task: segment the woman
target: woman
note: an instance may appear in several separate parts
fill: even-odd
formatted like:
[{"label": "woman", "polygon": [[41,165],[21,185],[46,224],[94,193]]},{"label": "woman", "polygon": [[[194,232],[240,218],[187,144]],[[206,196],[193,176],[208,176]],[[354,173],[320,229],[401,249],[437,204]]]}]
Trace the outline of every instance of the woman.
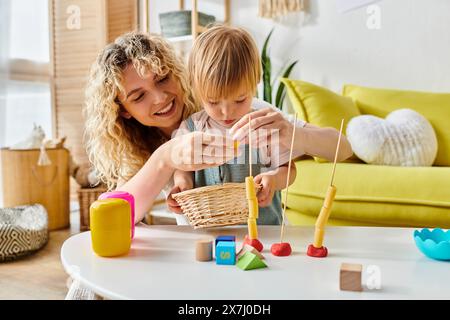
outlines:
[{"label": "woman", "polygon": [[[187,117],[198,110],[198,105],[193,98],[182,60],[177,57],[172,46],[159,36],[132,32],[117,38],[115,42],[106,46],[99,55],[92,67],[86,93],[86,136],[88,156],[103,181],[107,183],[109,189],[118,188],[134,195],[136,206],[136,222],[141,221],[161,191],[171,180],[174,170],[194,171],[221,164],[229,160],[226,156],[234,152],[210,153],[209,142],[215,141],[214,136],[205,133],[195,132],[172,139],[172,134]],[[303,127],[299,127],[296,148],[296,155],[308,154],[320,156],[331,160],[338,136],[338,132],[331,128],[322,129],[308,124]],[[252,122],[257,126],[265,126],[272,129],[280,129],[280,135],[283,144],[293,126],[282,114],[272,109],[265,109],[252,113]],[[351,147],[344,137],[339,160],[345,159],[351,155]],[[235,133],[245,138],[245,118],[235,124]],[[195,144],[201,140],[200,152],[205,163],[197,163],[198,151]],[[177,155],[182,153],[185,157],[184,162],[177,161]],[[229,147],[233,148],[233,143],[225,143],[225,148]]]}]

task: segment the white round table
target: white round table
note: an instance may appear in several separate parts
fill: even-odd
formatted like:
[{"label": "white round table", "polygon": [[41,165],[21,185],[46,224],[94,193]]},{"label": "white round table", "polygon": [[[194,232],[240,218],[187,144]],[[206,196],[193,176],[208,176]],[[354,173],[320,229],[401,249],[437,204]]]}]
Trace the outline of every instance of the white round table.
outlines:
[{"label": "white round table", "polygon": [[[235,266],[217,265],[213,262],[196,262],[195,257],[195,240],[220,235],[236,235],[238,250],[247,230],[246,226],[239,226],[205,230],[194,230],[188,226],[151,226],[141,225],[136,228],[135,237],[128,255],[112,258],[98,257],[91,249],[90,232],[80,233],[66,240],[61,249],[61,257],[64,268],[73,278],[103,297],[111,299],[166,299],[189,300],[231,299],[235,300],[286,299],[450,299],[450,263],[431,260],[425,257],[415,246],[412,234],[414,229],[392,228],[344,227],[326,228],[325,243],[329,250],[328,258],[311,258],[306,255],[307,246],[312,242],[314,230],[309,227],[286,227],[284,240],[291,243],[293,254],[288,257],[274,257],[270,252],[270,245],[279,241],[280,226],[259,226],[259,236],[264,245],[263,251],[269,268],[244,271]],[[340,264],[345,263],[358,263],[363,265],[363,284],[368,280],[367,266],[376,265],[381,272],[381,289],[377,290],[365,288],[363,292],[339,291],[339,278]]]}]

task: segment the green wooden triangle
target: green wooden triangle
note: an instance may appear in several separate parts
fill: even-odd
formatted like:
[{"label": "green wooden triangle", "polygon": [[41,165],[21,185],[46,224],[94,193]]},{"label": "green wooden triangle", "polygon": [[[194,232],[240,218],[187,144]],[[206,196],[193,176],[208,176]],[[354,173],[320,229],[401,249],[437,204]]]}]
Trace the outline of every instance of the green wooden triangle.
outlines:
[{"label": "green wooden triangle", "polygon": [[243,270],[249,270],[263,268],[267,267],[267,265],[256,255],[250,252],[246,252],[238,261],[236,266]]}]

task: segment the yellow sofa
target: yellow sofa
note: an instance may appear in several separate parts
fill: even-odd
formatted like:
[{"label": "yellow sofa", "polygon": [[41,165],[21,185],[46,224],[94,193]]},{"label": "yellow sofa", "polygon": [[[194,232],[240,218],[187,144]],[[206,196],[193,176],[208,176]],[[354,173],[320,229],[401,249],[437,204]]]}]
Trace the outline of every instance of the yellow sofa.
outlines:
[{"label": "yellow sofa", "polygon": [[[344,118],[347,124],[351,118],[360,114],[371,114],[382,117],[399,108],[408,108],[416,110],[429,120],[436,132],[439,147],[434,167],[402,167],[371,165],[363,163],[357,159],[338,164],[334,183],[337,188],[337,194],[333,205],[329,225],[390,226],[427,227],[450,228],[450,94],[368,88],[352,85],[344,86],[343,95],[336,94],[324,88],[302,81],[283,79],[293,106],[304,121],[324,127],[331,126],[338,128],[340,119]],[[297,172],[297,179],[289,189],[289,195],[287,217],[291,224],[298,225],[313,225],[323,203],[333,165],[320,159],[307,158],[296,162]]]}]

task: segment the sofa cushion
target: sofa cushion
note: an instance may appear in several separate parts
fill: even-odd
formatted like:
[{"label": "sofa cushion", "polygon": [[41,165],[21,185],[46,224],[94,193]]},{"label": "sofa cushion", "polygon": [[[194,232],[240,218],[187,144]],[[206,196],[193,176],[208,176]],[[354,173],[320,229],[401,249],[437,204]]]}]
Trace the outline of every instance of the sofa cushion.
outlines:
[{"label": "sofa cushion", "polygon": [[354,153],[361,159],[368,163],[373,164],[397,166],[431,166],[434,162],[436,157],[438,145],[436,136],[433,128],[427,119],[415,111],[410,109],[399,109],[392,112],[384,119],[371,115],[365,115],[357,116],[350,120],[347,129],[347,138],[351,145]]},{"label": "sofa cushion", "polygon": [[344,96],[353,98],[358,108],[362,114],[369,114],[384,118],[393,110],[404,108],[409,108],[418,112],[430,121],[436,133],[438,144],[438,152],[434,164],[442,166],[450,166],[450,93],[433,93],[410,91],[369,88],[353,85],[345,85],[343,91]]},{"label": "sofa cushion", "polygon": [[322,127],[332,127],[339,129],[341,121],[344,118],[346,123],[355,116],[361,115],[355,103],[347,97],[344,97],[327,89],[304,81],[294,80],[283,78],[282,82],[286,85],[289,98],[295,110],[297,111],[300,118],[314,125]]},{"label": "sofa cushion", "polygon": [[[392,226],[429,227],[435,227],[450,228],[450,167],[396,167],[372,165],[353,163],[341,163],[337,165],[334,184],[337,188],[337,194],[332,208],[331,219]],[[303,214],[317,216],[320,210],[329,182],[332,167],[332,163],[318,163],[312,160],[296,161],[297,177],[293,185],[289,187],[288,207]]]}]

